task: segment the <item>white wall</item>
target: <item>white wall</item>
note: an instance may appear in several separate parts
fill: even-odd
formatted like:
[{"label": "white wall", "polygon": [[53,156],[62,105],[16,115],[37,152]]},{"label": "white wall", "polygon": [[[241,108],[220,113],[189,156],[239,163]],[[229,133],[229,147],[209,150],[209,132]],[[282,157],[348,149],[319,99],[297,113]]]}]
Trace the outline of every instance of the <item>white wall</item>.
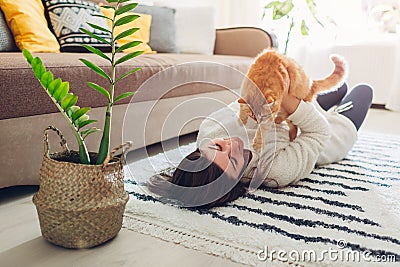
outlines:
[{"label": "white wall", "polygon": [[216,21],[216,27],[219,28],[223,27],[242,26],[259,26],[261,21],[262,11],[260,4],[260,0],[171,0],[143,0],[139,3],[145,4],[149,4],[171,6],[175,5],[194,6],[211,6],[215,9]]}]

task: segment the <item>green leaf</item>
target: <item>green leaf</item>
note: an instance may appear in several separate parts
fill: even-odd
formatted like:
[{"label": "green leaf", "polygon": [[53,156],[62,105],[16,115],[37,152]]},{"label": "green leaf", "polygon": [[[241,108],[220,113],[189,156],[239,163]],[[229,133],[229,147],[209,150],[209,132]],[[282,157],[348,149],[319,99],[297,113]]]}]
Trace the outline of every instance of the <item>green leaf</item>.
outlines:
[{"label": "green leaf", "polygon": [[62,82],[60,86],[55,90],[53,97],[59,102],[66,96],[69,90],[69,82]]},{"label": "green leaf", "polygon": [[100,7],[108,9],[114,9],[115,11],[116,7],[117,6],[112,6],[104,5]]},{"label": "green leaf", "polygon": [[95,72],[109,81],[111,81],[111,78],[99,67],[95,64],[85,59],[78,59]]},{"label": "green leaf", "polygon": [[43,64],[40,58],[38,57],[34,57],[36,58],[33,58],[31,62],[32,68],[38,67],[36,66],[38,65],[43,65]]},{"label": "green leaf", "polygon": [[78,127],[80,122],[81,123],[85,121],[89,120],[89,116],[86,114],[83,115],[78,118],[79,119],[74,120],[74,122]]},{"label": "green leaf", "polygon": [[303,36],[304,36],[308,35],[309,31],[309,29],[306,24],[304,19],[303,21],[302,19],[301,26],[301,32]]},{"label": "green leaf", "polygon": [[108,91],[104,88],[96,84],[91,82],[87,82],[87,85],[92,88],[106,96],[109,101],[110,101],[110,95]]},{"label": "green leaf", "polygon": [[111,33],[111,32],[110,30],[95,24],[89,23],[90,22],[86,23],[91,26],[93,28],[107,33]]},{"label": "green leaf", "polygon": [[115,23],[115,27],[123,25],[131,22],[135,20],[141,16],[138,15],[128,15],[118,19]]},{"label": "green leaf", "polygon": [[32,55],[28,50],[24,48],[23,50],[23,54],[26,59],[27,60],[30,65],[33,59],[33,56]]},{"label": "green leaf", "polygon": [[48,89],[49,94],[52,96],[54,96],[54,93],[56,90],[62,83],[62,82],[61,78],[57,78],[57,79],[52,81],[49,85],[47,89]]},{"label": "green leaf", "polygon": [[74,111],[71,117],[73,121],[74,121],[78,120],[81,116],[85,115],[90,109],[89,107],[85,107]]},{"label": "green leaf", "polygon": [[129,11],[135,8],[138,4],[136,3],[131,3],[133,4],[128,4],[121,7],[117,9],[115,14],[118,15],[120,15]]},{"label": "green leaf", "polygon": [[273,1],[269,3],[265,6],[264,5],[264,9],[266,9],[273,8],[277,5],[281,3],[278,1]]},{"label": "green leaf", "polygon": [[89,124],[91,124],[97,122],[97,120],[84,120],[86,121],[79,122],[77,126],[78,128],[79,129],[80,129]]},{"label": "green leaf", "polygon": [[67,110],[74,105],[75,105],[79,97],[71,93],[69,93],[63,98],[61,102],[61,106],[65,111]]},{"label": "green leaf", "polygon": [[89,45],[83,44],[80,45],[85,48],[89,51],[107,60],[111,62],[111,59],[100,50]]},{"label": "green leaf", "polygon": [[43,87],[47,89],[50,83],[54,80],[52,72],[48,71],[44,73],[41,78],[40,81],[42,83]]},{"label": "green leaf", "polygon": [[317,15],[316,14],[316,4],[314,0],[306,0],[307,5],[309,9],[313,16]]},{"label": "green leaf", "polygon": [[66,111],[66,112],[68,116],[68,117],[72,118],[72,114],[81,108],[79,106],[75,106],[75,105],[71,107]]},{"label": "green leaf", "polygon": [[89,135],[93,133],[95,133],[101,131],[101,130],[95,127],[92,127],[88,129],[82,131],[81,134],[83,136],[83,140],[84,139]]},{"label": "green leaf", "polygon": [[127,92],[123,93],[116,97],[113,103],[114,104],[119,101],[128,97],[132,96],[134,93],[135,92]]},{"label": "green leaf", "polygon": [[317,18],[317,13],[316,4],[314,0],[306,0],[306,1],[308,8],[313,16],[314,18],[317,22],[319,24],[323,27],[324,27],[323,23]]},{"label": "green leaf", "polygon": [[262,19],[263,21],[266,15],[265,9],[264,8],[262,15]]},{"label": "green leaf", "polygon": [[129,29],[117,35],[114,39],[115,41],[121,39],[130,35],[134,33],[139,30],[141,29],[139,28],[132,28],[130,29]]},{"label": "green leaf", "polygon": [[274,7],[273,14],[273,19],[276,20],[277,20],[289,14],[289,12],[293,9],[294,5],[293,6],[292,0],[285,0],[287,1],[277,3]]},{"label": "green leaf", "polygon": [[136,68],[132,70],[127,72],[117,79],[115,83],[116,83],[125,78],[131,74],[139,70],[141,70],[141,68]]},{"label": "green leaf", "polygon": [[90,37],[95,39],[101,42],[106,44],[111,45],[111,43],[105,39],[94,34],[86,29],[82,28],[79,29]]},{"label": "green leaf", "polygon": [[82,136],[83,135],[92,133],[92,131],[96,132],[101,131],[101,130],[95,127],[91,127],[91,128],[81,131]]},{"label": "green leaf", "polygon": [[37,57],[32,60],[32,68],[36,77],[40,82],[40,80],[42,76],[46,71],[46,70],[40,58]]},{"label": "green leaf", "polygon": [[136,51],[131,53],[130,53],[122,57],[115,62],[115,66],[122,63],[135,57],[143,53],[143,51]]},{"label": "green leaf", "polygon": [[113,19],[106,16],[98,14],[94,14],[91,16],[98,17],[110,20],[111,22],[112,20]]},{"label": "green leaf", "polygon": [[134,41],[127,43],[117,49],[116,48],[116,53],[121,52],[125,50],[136,46],[142,43],[142,41]]},{"label": "green leaf", "polygon": [[120,0],[119,3],[122,3],[127,2],[132,0]]},{"label": "green leaf", "polygon": [[46,70],[44,66],[42,65],[37,65],[35,69],[34,68],[34,73],[36,77],[40,80],[44,73],[45,75],[46,71]]}]

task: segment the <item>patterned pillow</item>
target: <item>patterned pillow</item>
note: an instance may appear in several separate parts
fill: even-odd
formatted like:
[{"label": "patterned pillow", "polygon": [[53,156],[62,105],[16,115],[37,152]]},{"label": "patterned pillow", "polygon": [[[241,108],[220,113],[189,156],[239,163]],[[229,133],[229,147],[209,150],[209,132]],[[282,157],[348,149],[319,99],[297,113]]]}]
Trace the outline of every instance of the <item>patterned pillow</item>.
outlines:
[{"label": "patterned pillow", "polygon": [[5,20],[3,12],[0,9],[0,52],[12,52],[19,51],[19,50],[16,45],[12,34],[9,29]]},{"label": "patterned pillow", "polygon": [[84,28],[110,42],[111,40],[111,34],[93,28],[86,23],[91,23],[96,24],[104,28],[109,29],[106,19],[94,16],[92,14],[97,14],[102,15],[100,8],[96,3],[80,0],[43,0],[48,20],[51,28],[58,40],[61,52],[87,52],[87,50],[79,44],[87,44],[99,49],[104,52],[110,52],[111,50],[108,45],[90,37],[84,33],[80,31],[80,28]]}]

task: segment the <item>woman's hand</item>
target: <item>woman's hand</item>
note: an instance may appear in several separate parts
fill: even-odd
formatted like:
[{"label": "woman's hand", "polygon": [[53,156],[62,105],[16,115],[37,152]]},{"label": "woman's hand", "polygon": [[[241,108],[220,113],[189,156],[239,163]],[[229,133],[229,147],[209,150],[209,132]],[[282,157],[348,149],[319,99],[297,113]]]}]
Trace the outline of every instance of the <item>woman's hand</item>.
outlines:
[{"label": "woman's hand", "polygon": [[288,94],[285,91],[281,104],[281,109],[282,109],[288,113],[290,115],[294,112],[295,112],[300,103],[300,99],[292,95]]}]

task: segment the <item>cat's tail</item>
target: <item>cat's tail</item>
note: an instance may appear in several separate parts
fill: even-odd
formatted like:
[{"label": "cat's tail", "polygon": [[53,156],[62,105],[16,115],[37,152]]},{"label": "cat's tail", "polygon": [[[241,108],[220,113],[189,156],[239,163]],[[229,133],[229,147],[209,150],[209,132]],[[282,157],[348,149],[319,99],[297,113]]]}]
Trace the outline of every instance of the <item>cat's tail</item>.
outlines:
[{"label": "cat's tail", "polygon": [[320,80],[314,80],[312,83],[310,95],[315,95],[321,91],[337,89],[338,87],[342,85],[347,77],[347,64],[346,62],[341,56],[337,55],[331,55],[330,58],[332,62],[333,62],[335,66],[334,70],[329,76],[324,79]]}]

